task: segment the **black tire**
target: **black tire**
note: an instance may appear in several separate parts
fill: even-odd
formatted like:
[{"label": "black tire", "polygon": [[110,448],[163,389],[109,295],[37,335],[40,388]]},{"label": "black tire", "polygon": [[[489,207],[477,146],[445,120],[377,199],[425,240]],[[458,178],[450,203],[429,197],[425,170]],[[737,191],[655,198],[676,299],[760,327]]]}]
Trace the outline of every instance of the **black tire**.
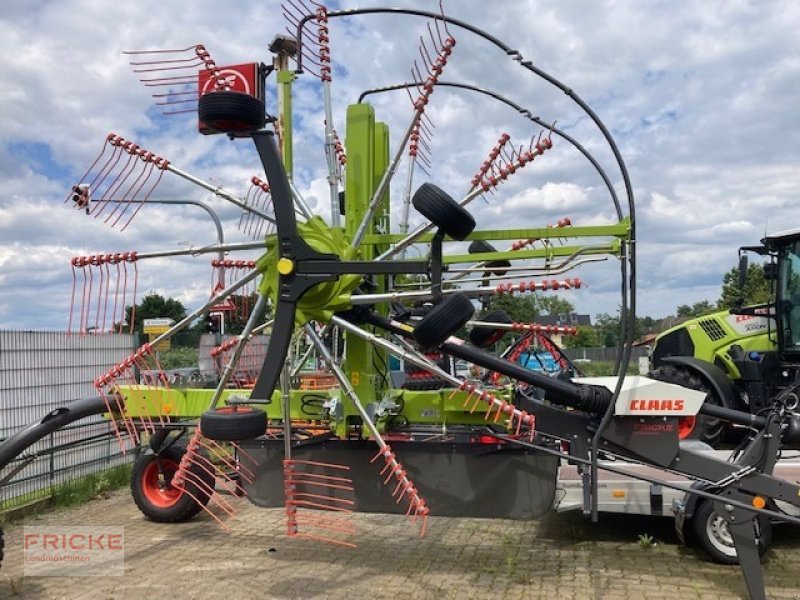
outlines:
[{"label": "black tire", "polygon": [[[506,260],[499,260],[495,261],[488,261],[484,264],[488,271],[492,271],[499,276],[504,276],[511,265],[510,261]],[[479,253],[496,252],[496,248],[491,244],[483,240],[474,240],[470,245],[467,252],[471,254]]]},{"label": "black tire", "polygon": [[218,91],[205,94],[200,97],[198,103],[198,110],[199,120],[212,130],[225,133],[249,133],[263,128],[266,122],[265,107],[264,102],[248,94],[230,91]]},{"label": "black tire", "polygon": [[445,297],[443,301],[432,309],[416,326],[414,330],[414,337],[418,344],[426,349],[437,347],[467,323],[474,313],[474,306],[463,294],[454,294]]},{"label": "black tire", "polygon": [[131,482],[131,492],[135,503],[144,516],[152,521],[166,523],[187,521],[199,513],[208,502],[215,484],[215,478],[209,466],[208,471],[197,464],[192,463],[189,470],[194,475],[184,483],[187,493],[172,487],[171,482],[179,464],[186,451],[186,446],[176,443],[157,453],[148,448],[137,456],[133,466]]},{"label": "black tire", "polygon": [[[701,545],[715,563],[731,565],[739,564],[739,560],[729,532],[728,525],[714,510],[712,501],[707,500],[700,502],[695,512],[692,521],[694,532]],[[767,517],[759,514],[755,524],[757,528],[758,554],[762,557],[769,549],[773,541],[772,527]]]},{"label": "black tire", "polygon": [[[706,393],[706,398],[704,402],[720,406],[721,402],[717,396],[706,383],[703,379],[685,369],[669,365],[665,365],[656,369],[649,374],[651,378]],[[682,439],[693,439],[702,441],[715,448],[720,444],[727,430],[726,421],[704,415],[697,415],[690,433]]]},{"label": "black tire", "polygon": [[267,424],[266,414],[261,409],[245,406],[238,407],[223,407],[210,410],[202,414],[200,421],[200,426],[203,436],[216,441],[240,441],[253,439],[265,435]]},{"label": "black tire", "polygon": [[475,221],[472,215],[445,192],[433,184],[425,183],[415,192],[412,201],[415,209],[428,219],[443,232],[455,240],[463,240],[475,229]]},{"label": "black tire", "polygon": [[166,428],[160,428],[150,435],[148,442],[149,446],[153,451],[158,452],[168,436],[169,436],[171,430]]},{"label": "black tire", "polygon": [[4,534],[3,529],[4,528],[0,527],[0,566],[2,566],[2,562],[4,557]]},{"label": "black tire", "polygon": [[[500,340],[509,330],[479,326],[474,326],[470,332],[469,337],[470,342],[474,345],[481,348],[490,346]],[[478,320],[490,322],[503,323],[511,324],[513,321],[506,311],[500,309],[489,312]]]}]

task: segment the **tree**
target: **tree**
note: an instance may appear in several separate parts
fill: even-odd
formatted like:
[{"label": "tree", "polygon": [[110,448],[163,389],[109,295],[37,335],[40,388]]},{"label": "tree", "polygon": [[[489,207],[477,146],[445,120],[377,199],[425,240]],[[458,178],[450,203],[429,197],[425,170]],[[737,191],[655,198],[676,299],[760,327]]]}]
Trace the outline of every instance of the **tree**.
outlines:
[{"label": "tree", "polygon": [[685,304],[677,307],[677,311],[676,313],[678,317],[687,318],[694,318],[706,315],[716,311],[717,309],[710,301],[706,300],[696,302],[690,306]]},{"label": "tree", "polygon": [[504,309],[515,322],[534,323],[539,315],[544,314],[553,315],[574,313],[575,308],[568,300],[554,296],[542,296],[534,294],[503,294],[490,297],[489,310]]},{"label": "tree", "polygon": [[134,327],[134,332],[143,333],[143,325],[145,319],[158,318],[169,318],[177,322],[186,317],[186,309],[180,301],[172,298],[166,298],[154,292],[149,292],[135,307],[135,314],[132,306],[126,307],[126,321],[130,324],[133,318],[135,320]]},{"label": "tree", "polygon": [[737,304],[741,300],[745,306],[768,303],[772,297],[771,282],[764,277],[763,264],[752,263],[748,266],[744,288],[739,288],[739,272],[738,267],[734,267],[723,276],[721,296],[717,303],[718,309],[729,309]]},{"label": "tree", "polygon": [[534,295],[519,295],[504,294],[500,295],[495,295],[491,297],[488,310],[505,310],[514,322],[519,322],[530,323],[535,322],[539,312]]},{"label": "tree", "polygon": [[536,296],[536,303],[540,311],[550,315],[561,315],[574,313],[575,309],[573,305],[566,299],[555,296]]},{"label": "tree", "polygon": [[600,346],[607,347],[613,347],[617,345],[619,340],[619,335],[620,321],[619,316],[614,316],[604,313],[595,315],[595,327],[598,341]]},{"label": "tree", "polygon": [[[144,320],[154,318],[168,318],[173,320],[177,323],[187,316],[187,310],[179,300],[172,298],[166,298],[154,292],[149,292],[135,307],[135,314],[131,306],[126,306],[126,322],[130,323],[134,319],[134,332],[143,334]],[[174,346],[194,346],[198,344],[200,332],[196,326],[178,333],[172,339]]]},{"label": "tree", "polygon": [[[595,315],[595,329],[600,347],[615,347],[619,344],[620,336],[620,319],[619,315],[613,315],[603,313]],[[641,318],[637,317],[634,324],[633,339],[640,339],[647,329],[646,323],[655,324],[654,320],[650,317]]]},{"label": "tree", "polygon": [[599,334],[593,327],[587,326],[579,326],[576,335],[572,336],[565,336],[564,341],[564,346],[567,348],[593,348],[601,346]]}]

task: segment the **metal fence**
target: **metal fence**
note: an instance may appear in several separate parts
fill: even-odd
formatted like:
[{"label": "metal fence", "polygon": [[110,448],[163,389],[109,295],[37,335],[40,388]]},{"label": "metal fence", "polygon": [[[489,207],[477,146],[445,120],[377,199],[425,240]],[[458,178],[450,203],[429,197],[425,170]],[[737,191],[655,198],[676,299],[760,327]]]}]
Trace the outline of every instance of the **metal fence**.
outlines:
[{"label": "metal fence", "polygon": [[[599,362],[611,362],[615,361],[618,350],[616,347],[605,347],[601,348],[568,348],[564,349],[565,354],[572,360]],[[648,356],[649,348],[645,346],[638,346],[631,349],[631,362],[635,363],[639,358]]]},{"label": "metal fence", "polygon": [[[266,350],[270,339],[270,335],[255,335],[248,342],[244,349],[232,378],[232,384],[244,386],[255,381],[263,365],[266,354]],[[213,334],[202,334],[199,349],[199,373],[204,380],[215,381],[230,358],[233,348],[214,358],[211,354],[212,349],[222,343],[237,339],[237,336],[231,335],[222,336],[220,340]]]},{"label": "metal fence", "polygon": [[[78,399],[96,395],[93,383],[95,378],[131,354],[137,344],[136,336],[111,334],[87,336],[47,331],[0,331],[0,441],[5,439],[31,423],[39,420],[51,411]],[[0,510],[23,501],[33,500],[50,494],[53,486],[132,461],[132,454],[123,455],[115,438],[111,434],[110,424],[100,416],[94,416],[57,431],[28,449],[27,454],[42,453],[0,489]]]}]

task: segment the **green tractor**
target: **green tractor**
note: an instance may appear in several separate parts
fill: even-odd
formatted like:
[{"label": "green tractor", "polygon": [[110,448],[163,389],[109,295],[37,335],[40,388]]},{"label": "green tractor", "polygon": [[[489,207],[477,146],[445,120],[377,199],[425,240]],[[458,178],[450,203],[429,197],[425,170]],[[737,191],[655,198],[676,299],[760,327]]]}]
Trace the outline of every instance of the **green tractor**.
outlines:
[{"label": "green tractor", "polygon": [[[764,266],[764,277],[773,284],[773,300],[766,304],[745,307],[741,301],[734,308],[690,320],[666,331],[657,338],[651,357],[651,377],[708,393],[705,402],[757,415],[770,405],[779,393],[800,376],[800,228],[764,237],[759,246],[739,248],[739,287],[743,289],[747,270],[747,251],[770,259]],[[686,417],[680,424],[681,438],[698,439],[716,448],[725,436],[727,424],[722,420],[706,416]]]}]

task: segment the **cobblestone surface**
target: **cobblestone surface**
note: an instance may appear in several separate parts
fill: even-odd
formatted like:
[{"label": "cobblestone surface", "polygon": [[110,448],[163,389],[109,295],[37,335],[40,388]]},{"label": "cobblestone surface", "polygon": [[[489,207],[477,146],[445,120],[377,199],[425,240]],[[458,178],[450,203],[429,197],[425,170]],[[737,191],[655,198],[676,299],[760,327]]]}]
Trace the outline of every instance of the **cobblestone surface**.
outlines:
[{"label": "cobblestone surface", "polygon": [[[205,513],[188,523],[167,525],[145,521],[125,490],[80,507],[52,512],[6,528],[6,559],[0,571],[0,598],[115,600],[146,598],[238,600],[262,598],[470,598],[645,599],[724,599],[745,597],[745,588],[738,568],[711,564],[698,552],[679,545],[670,520],[640,517],[604,516],[599,524],[588,523],[578,514],[550,515],[538,523],[501,520],[432,518],[427,535],[421,539],[402,516],[355,515],[358,532],[352,539],[359,547],[355,549],[284,537],[284,516],[281,509],[259,509],[242,499],[238,516],[229,523],[231,530],[226,533]],[[22,525],[108,525],[125,527],[125,575],[121,577],[22,577]],[[773,598],[800,599],[800,529],[776,526],[774,546],[764,565],[769,597]],[[643,548],[637,539],[644,532],[659,540],[655,547]]]}]

